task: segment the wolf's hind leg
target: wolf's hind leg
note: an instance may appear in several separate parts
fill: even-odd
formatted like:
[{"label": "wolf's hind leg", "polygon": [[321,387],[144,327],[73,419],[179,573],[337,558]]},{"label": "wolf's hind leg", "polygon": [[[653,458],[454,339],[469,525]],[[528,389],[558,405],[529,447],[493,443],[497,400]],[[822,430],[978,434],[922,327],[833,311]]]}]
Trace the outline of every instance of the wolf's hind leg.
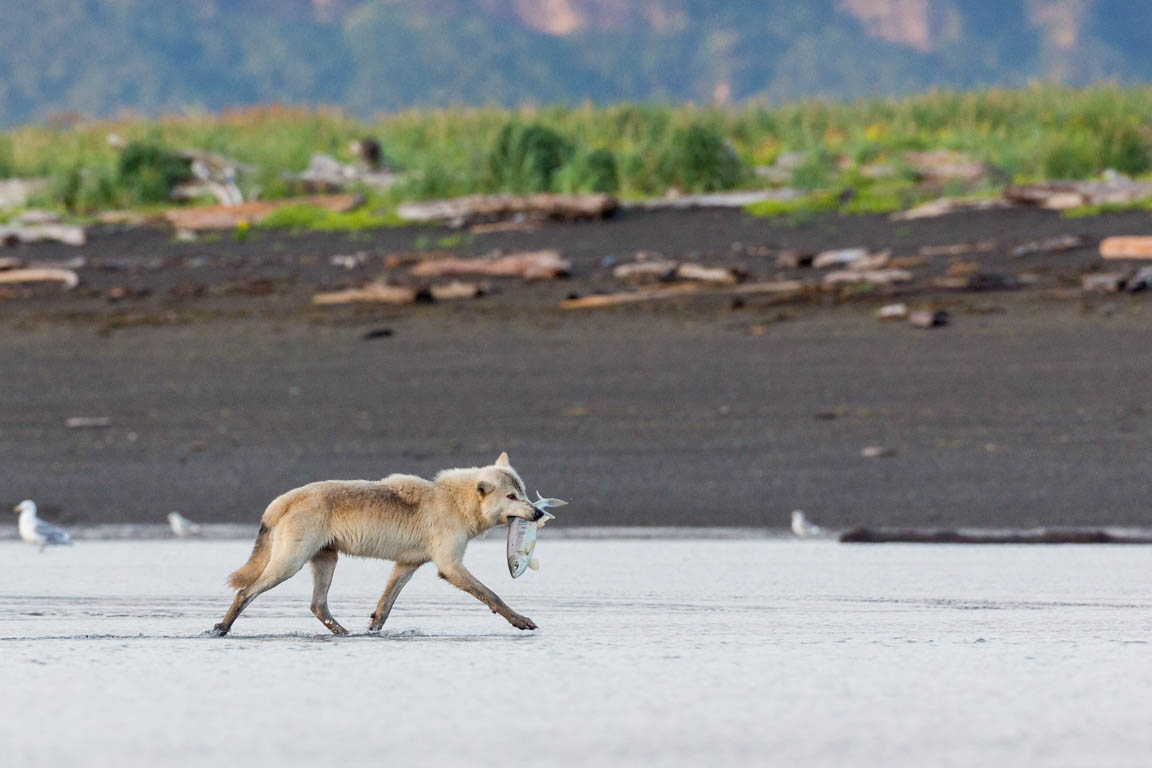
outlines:
[{"label": "wolf's hind leg", "polygon": [[376,608],[371,617],[369,631],[375,632],[380,630],[388,617],[393,606],[400,592],[421,564],[412,564],[396,563],[393,569],[383,594]]},{"label": "wolf's hind leg", "polygon": [[256,597],[281,583],[296,574],[311,557],[314,551],[305,550],[302,555],[299,550],[288,557],[274,551],[268,564],[258,578],[250,585],[237,591],[234,601],[221,622],[214,626],[212,634],[221,637],[228,634],[233,624],[240,614]]},{"label": "wolf's hind leg", "polygon": [[327,602],[327,596],[332,580],[338,557],[338,553],[336,549],[329,547],[319,551],[311,560],[314,585],[310,609],[313,614],[335,635],[347,635],[348,631],[337,622],[330,613]]},{"label": "wolf's hind leg", "polygon": [[472,595],[487,605],[493,612],[502,616],[515,627],[522,630],[534,630],[538,627],[531,619],[517,613],[504,603],[500,597],[482,583],[461,564],[453,564],[440,568],[440,576],[451,584]]}]

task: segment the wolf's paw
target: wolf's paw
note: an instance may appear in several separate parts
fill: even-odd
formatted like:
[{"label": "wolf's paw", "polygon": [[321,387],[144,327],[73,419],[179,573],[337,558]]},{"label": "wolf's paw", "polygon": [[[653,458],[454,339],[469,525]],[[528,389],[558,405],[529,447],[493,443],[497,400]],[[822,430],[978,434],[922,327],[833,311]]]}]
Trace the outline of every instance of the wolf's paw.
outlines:
[{"label": "wolf's paw", "polygon": [[209,630],[203,633],[203,636],[208,637],[223,637],[227,635],[229,630],[222,623],[218,623]]},{"label": "wolf's paw", "polygon": [[515,627],[521,630],[533,630],[537,629],[537,625],[529,618],[518,614],[512,614],[506,617],[509,622]]}]

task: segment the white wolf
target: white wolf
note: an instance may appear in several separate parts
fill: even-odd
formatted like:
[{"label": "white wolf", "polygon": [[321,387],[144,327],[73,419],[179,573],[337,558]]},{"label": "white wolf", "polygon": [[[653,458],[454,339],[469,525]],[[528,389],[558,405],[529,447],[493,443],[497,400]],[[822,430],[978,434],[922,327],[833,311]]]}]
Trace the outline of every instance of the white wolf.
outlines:
[{"label": "white wolf", "polygon": [[505,454],[489,467],[443,470],[431,481],[410,475],[395,474],[378,481],[324,481],[303,486],[280,496],[266,508],[249,562],[229,576],[228,584],[238,590],[233,603],[213,632],[220,637],[228,633],[239,614],[259,595],[295,575],[307,562],[312,564],[314,587],[310,610],[334,634],[348,634],[328,611],[327,595],[339,553],[392,560],[396,564],[371,620],[370,631],[377,631],[383,625],[400,591],[420,566],[432,561],[443,579],[477,598],[520,630],[536,629],[532,620],[513,611],[464,567],[462,559],[470,539],[515,517],[536,521],[545,515],[529,501],[522,481]]}]

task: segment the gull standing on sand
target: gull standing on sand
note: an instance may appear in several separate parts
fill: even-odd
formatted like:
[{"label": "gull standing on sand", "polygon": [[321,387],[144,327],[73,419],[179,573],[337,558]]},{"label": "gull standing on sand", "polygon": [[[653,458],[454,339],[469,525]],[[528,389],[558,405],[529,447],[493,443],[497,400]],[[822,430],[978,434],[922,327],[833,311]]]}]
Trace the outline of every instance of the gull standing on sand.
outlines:
[{"label": "gull standing on sand", "polygon": [[177,512],[174,511],[167,514],[167,519],[172,530],[177,537],[184,538],[198,536],[201,530],[201,526],[189,520]]},{"label": "gull standing on sand", "polygon": [[43,552],[46,546],[61,545],[71,545],[72,541],[67,531],[40,520],[37,516],[37,505],[31,500],[24,500],[13,509],[20,513],[18,527],[21,538],[26,542],[37,545],[39,552]]},{"label": "gull standing on sand", "polygon": [[791,521],[791,531],[798,537],[804,538],[822,536],[825,532],[823,528],[807,520],[804,512],[800,510],[796,510],[792,512]]}]

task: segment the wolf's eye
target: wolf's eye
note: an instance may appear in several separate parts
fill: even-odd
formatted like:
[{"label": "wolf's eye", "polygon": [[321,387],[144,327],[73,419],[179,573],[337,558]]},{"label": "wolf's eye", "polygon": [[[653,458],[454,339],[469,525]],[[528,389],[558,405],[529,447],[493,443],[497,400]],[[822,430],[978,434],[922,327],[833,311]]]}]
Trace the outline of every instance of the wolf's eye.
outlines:
[{"label": "wolf's eye", "polygon": [[516,500],[517,496],[513,493],[507,494],[507,498],[511,500]]}]

